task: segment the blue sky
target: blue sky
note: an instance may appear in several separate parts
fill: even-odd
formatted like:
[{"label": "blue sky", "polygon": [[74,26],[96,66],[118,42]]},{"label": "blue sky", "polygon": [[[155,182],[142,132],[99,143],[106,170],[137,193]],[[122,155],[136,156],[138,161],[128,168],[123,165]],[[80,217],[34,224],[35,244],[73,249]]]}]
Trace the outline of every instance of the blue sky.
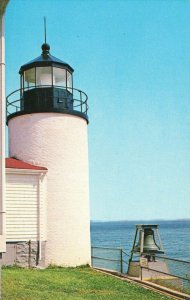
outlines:
[{"label": "blue sky", "polygon": [[51,54],[67,62],[75,69],[74,76],[74,86],[86,92],[89,97],[89,146],[91,219],[106,220],[137,220],[189,218],[190,214],[190,56],[190,1],[186,0],[114,0],[94,1],[86,0],[69,1],[59,0],[10,0],[6,13],[6,93],[8,94],[19,87],[19,80],[18,71],[21,65],[40,55],[43,41],[43,17],[47,16],[47,40],[51,47]]}]

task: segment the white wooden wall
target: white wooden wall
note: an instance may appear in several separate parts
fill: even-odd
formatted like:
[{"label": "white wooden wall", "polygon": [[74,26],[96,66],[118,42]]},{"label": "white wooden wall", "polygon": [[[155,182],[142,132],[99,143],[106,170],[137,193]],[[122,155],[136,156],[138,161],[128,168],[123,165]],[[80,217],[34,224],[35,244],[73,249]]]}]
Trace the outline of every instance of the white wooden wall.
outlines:
[{"label": "white wooden wall", "polygon": [[46,240],[46,176],[39,174],[41,173],[27,174],[28,173],[23,174],[9,170],[6,175],[6,217],[7,215],[6,224],[6,234],[7,242],[20,241],[25,241],[32,240],[30,241],[42,240]]}]

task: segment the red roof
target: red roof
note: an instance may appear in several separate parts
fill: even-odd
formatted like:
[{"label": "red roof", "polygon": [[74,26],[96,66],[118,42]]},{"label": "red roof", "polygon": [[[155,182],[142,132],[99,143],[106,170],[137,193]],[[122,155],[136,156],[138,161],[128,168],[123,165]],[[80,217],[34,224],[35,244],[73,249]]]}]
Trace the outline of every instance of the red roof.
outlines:
[{"label": "red roof", "polygon": [[15,158],[6,158],[6,168],[20,169],[24,169],[41,170],[47,170],[47,168],[39,166],[36,166],[25,162],[17,159]]}]

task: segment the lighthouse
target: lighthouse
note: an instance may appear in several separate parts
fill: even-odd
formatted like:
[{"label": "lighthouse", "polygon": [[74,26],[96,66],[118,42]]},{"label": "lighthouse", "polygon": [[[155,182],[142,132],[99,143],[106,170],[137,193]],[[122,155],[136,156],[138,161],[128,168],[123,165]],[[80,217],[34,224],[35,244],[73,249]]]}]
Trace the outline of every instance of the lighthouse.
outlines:
[{"label": "lighthouse", "polygon": [[[43,217],[39,214],[37,218],[38,234],[42,223],[46,231],[45,248],[44,247],[45,267],[51,264],[65,266],[74,266],[86,264],[90,264],[90,229],[89,206],[89,179],[87,127],[88,123],[88,106],[87,102],[88,98],[86,94],[73,86],[73,68],[67,63],[51,55],[49,45],[45,42],[42,46],[42,52],[40,56],[26,64],[20,67],[20,88],[7,97],[7,121],[9,132],[9,156],[15,159],[32,165],[45,167],[47,170],[47,179],[46,188],[37,190],[38,196],[42,198],[39,203],[43,202]],[[41,245],[39,233],[38,244]],[[37,208],[40,212],[41,204]],[[41,194],[43,191],[43,200]]]}]

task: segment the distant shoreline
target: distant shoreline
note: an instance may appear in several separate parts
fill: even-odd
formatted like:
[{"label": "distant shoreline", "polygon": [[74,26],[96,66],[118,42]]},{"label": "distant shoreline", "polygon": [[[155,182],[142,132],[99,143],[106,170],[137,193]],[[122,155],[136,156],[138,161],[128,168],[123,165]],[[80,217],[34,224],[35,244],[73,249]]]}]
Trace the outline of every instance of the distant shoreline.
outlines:
[{"label": "distant shoreline", "polygon": [[183,219],[159,219],[143,220],[90,220],[91,223],[108,223],[119,222],[117,223],[121,222],[125,222],[127,223],[129,222],[146,223],[164,222],[189,222],[190,220],[190,218],[185,218]]}]

